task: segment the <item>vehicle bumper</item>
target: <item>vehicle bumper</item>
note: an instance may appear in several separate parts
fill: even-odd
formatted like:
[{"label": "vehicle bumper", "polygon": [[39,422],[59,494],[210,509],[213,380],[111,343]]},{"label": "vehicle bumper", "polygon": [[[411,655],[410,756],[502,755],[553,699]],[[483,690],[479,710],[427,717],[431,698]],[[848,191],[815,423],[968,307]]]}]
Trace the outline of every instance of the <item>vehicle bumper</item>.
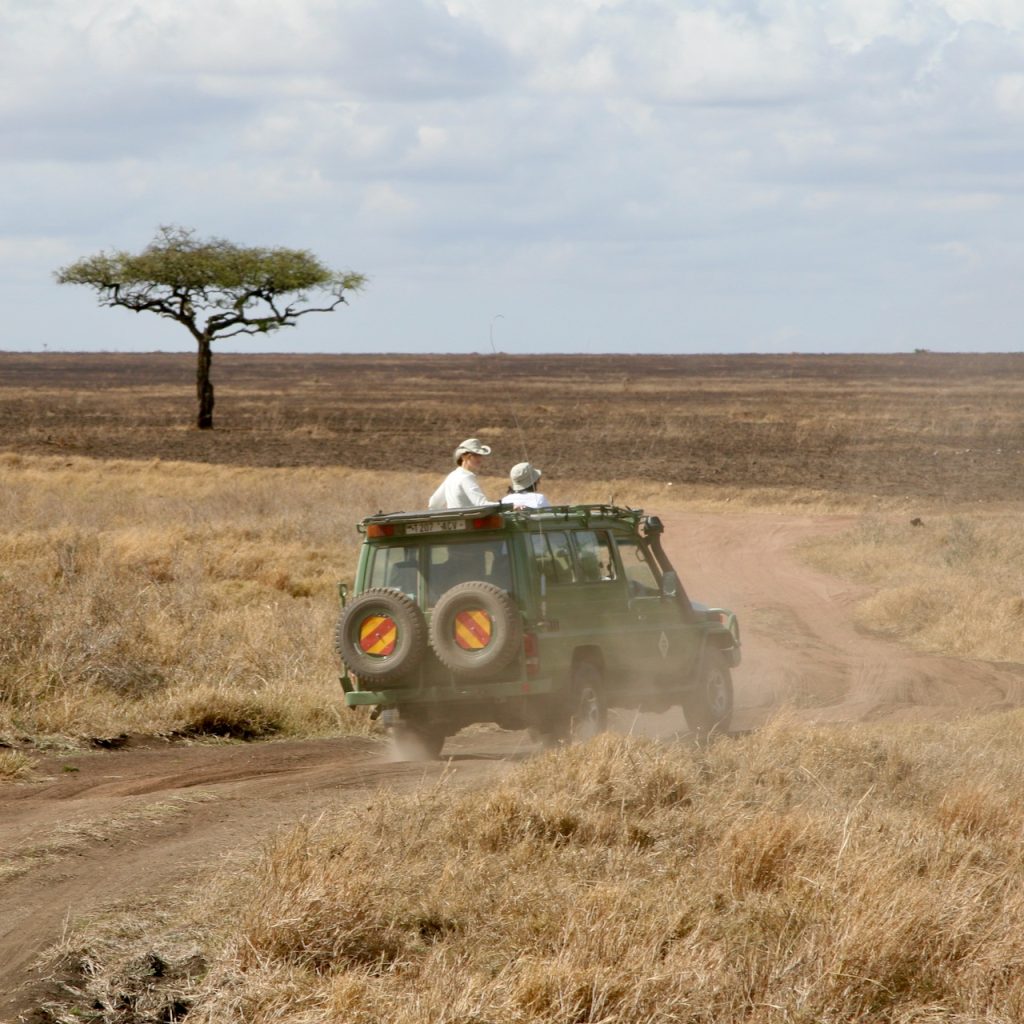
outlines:
[{"label": "vehicle bumper", "polygon": [[351,707],[370,705],[383,707],[421,703],[432,704],[473,703],[547,695],[556,691],[555,681],[547,676],[534,679],[495,683],[479,683],[463,686],[437,686],[347,691],[344,696],[346,706]]}]

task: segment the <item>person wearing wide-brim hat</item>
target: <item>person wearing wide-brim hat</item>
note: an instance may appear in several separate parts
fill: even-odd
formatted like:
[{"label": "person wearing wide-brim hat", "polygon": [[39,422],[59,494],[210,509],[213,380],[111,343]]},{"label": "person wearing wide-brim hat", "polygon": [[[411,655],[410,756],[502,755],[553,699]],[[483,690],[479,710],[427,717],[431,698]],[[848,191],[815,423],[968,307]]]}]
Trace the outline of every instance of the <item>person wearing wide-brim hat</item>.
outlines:
[{"label": "person wearing wide-brim hat", "polygon": [[537,490],[537,485],[542,475],[541,471],[526,461],[513,466],[510,472],[510,486],[507,494],[501,499],[503,504],[509,504],[516,508],[539,508],[550,507],[550,503],[546,496]]},{"label": "person wearing wide-brim hat", "polygon": [[454,456],[456,467],[445,479],[429,499],[428,509],[433,510],[473,507],[492,503],[482,491],[476,476],[483,466],[483,459],[491,454],[491,448],[476,438],[468,438],[455,449]]}]

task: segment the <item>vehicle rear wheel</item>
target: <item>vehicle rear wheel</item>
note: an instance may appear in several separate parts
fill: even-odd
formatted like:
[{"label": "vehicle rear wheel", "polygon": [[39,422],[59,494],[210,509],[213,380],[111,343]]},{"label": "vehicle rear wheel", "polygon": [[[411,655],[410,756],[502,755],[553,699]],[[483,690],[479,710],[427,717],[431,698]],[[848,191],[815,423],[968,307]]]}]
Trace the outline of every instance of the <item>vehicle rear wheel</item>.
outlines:
[{"label": "vehicle rear wheel", "polygon": [[566,741],[568,734],[568,719],[548,722],[541,726],[530,727],[528,733],[531,741],[543,750],[555,749],[563,745]]},{"label": "vehicle rear wheel", "polygon": [[553,749],[571,742],[584,742],[605,731],[607,727],[607,711],[602,670],[594,661],[581,660],[573,667],[569,692],[564,700],[548,705],[528,729],[531,741],[543,749]]},{"label": "vehicle rear wheel", "polygon": [[590,660],[578,661],[573,669],[572,680],[572,700],[570,718],[570,736],[573,741],[584,742],[605,731],[607,727],[607,707],[604,693],[603,676],[600,667]]},{"label": "vehicle rear wheel", "polygon": [[438,726],[433,724],[404,721],[399,721],[389,729],[396,758],[402,761],[432,761],[439,759],[446,737],[444,730]]},{"label": "vehicle rear wheel", "polygon": [[730,670],[721,652],[716,648],[710,648],[705,651],[699,680],[696,688],[685,695],[682,706],[687,723],[699,740],[704,740],[714,733],[725,733],[730,726],[733,709],[733,687]]}]

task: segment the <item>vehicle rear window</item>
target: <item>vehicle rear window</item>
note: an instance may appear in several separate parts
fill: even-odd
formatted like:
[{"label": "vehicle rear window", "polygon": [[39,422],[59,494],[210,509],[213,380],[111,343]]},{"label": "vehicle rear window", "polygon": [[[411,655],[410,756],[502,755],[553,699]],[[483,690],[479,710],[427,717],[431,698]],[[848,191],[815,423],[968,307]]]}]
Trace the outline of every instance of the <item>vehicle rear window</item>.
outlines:
[{"label": "vehicle rear window", "polygon": [[506,590],[511,590],[511,577],[507,542],[503,539],[493,538],[486,540],[433,544],[425,550],[427,557],[427,608],[432,607],[444,592],[459,583],[474,580],[482,580]]},{"label": "vehicle rear window", "polygon": [[367,587],[395,588],[418,602],[425,589],[427,609],[432,607],[443,593],[458,583],[474,580],[489,582],[505,590],[511,590],[511,575],[507,542],[499,537],[481,540],[409,546],[399,545],[378,546],[373,550],[367,576]]},{"label": "vehicle rear window", "polygon": [[412,546],[391,545],[374,548],[367,578],[366,588],[389,588],[398,590],[417,600],[418,591],[420,548]]}]

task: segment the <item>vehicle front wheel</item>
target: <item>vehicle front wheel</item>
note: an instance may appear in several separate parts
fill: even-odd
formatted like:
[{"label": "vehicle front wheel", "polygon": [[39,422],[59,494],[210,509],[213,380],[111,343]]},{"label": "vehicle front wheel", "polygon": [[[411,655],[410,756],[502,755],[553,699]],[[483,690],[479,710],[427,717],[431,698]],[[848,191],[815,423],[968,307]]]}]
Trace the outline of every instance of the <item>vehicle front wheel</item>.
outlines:
[{"label": "vehicle front wheel", "polygon": [[699,680],[696,687],[685,695],[682,706],[687,723],[699,740],[704,740],[714,733],[725,733],[730,726],[733,710],[733,687],[730,670],[721,651],[710,647],[705,652]]}]

